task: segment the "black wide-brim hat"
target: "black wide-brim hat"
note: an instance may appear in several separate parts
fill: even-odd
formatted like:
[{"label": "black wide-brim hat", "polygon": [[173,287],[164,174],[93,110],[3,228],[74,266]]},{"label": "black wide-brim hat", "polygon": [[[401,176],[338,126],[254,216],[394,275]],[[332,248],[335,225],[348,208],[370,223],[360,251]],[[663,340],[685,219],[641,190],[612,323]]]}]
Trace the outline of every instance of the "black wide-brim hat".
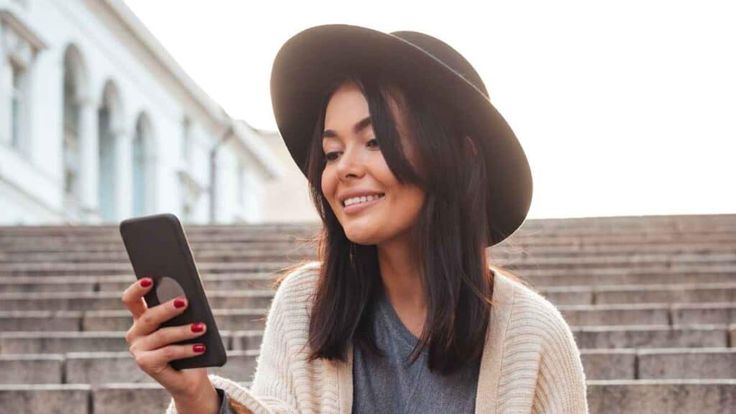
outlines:
[{"label": "black wide-brim hat", "polygon": [[482,151],[488,168],[487,207],[490,240],[488,246],[497,244],[515,232],[525,220],[531,203],[532,191],[532,177],[527,158],[512,129],[491,103],[485,86],[477,72],[461,54],[440,40],[422,33],[407,31],[385,33],[362,27],[341,24],[316,26],[305,30],[291,37],[280,49],[273,64],[270,87],[273,109],[278,128],[293,159],[306,177],[308,151],[318,117],[324,109],[326,89],[341,75],[356,73],[368,73],[396,79],[402,85],[419,88],[452,107],[467,131],[474,139],[483,141]]}]

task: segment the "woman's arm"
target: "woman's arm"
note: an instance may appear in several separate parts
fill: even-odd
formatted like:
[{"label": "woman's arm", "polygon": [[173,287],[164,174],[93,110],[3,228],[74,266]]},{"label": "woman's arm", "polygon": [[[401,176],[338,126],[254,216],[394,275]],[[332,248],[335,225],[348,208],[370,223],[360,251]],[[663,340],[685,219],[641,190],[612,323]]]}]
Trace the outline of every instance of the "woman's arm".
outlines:
[{"label": "woman's arm", "polygon": [[556,308],[548,313],[549,318],[540,363],[534,400],[535,412],[550,414],[588,414],[586,379],[579,351],[570,327]]},{"label": "woman's arm", "polygon": [[[292,299],[290,290],[295,274],[287,276],[275,293],[267,318],[253,382],[250,389],[245,388],[233,381],[216,375],[208,375],[215,388],[222,389],[227,395],[231,412],[237,414],[251,412],[255,414],[266,414],[297,413],[295,392],[291,376],[290,363],[292,356],[289,352],[289,342],[286,335],[288,318],[285,318],[285,309]],[[178,414],[173,399],[165,413],[169,414]],[[231,414],[226,410],[221,410],[221,414]]]}]

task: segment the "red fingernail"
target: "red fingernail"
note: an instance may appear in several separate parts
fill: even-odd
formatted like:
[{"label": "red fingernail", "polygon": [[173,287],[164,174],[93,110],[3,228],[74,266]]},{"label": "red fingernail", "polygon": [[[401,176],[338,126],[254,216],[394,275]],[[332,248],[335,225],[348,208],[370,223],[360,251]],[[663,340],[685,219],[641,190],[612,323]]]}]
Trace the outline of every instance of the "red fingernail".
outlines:
[{"label": "red fingernail", "polygon": [[193,351],[197,353],[201,353],[205,351],[205,345],[203,344],[197,344],[193,345]]},{"label": "red fingernail", "polygon": [[183,308],[186,304],[185,300],[183,299],[176,299],[175,298],[174,303],[175,308]]},{"label": "red fingernail", "polygon": [[152,281],[150,279],[146,278],[142,279],[141,279],[140,283],[142,287],[146,288],[152,285]]},{"label": "red fingernail", "polygon": [[202,332],[204,329],[204,323],[200,322],[192,324],[191,328],[192,332]]}]

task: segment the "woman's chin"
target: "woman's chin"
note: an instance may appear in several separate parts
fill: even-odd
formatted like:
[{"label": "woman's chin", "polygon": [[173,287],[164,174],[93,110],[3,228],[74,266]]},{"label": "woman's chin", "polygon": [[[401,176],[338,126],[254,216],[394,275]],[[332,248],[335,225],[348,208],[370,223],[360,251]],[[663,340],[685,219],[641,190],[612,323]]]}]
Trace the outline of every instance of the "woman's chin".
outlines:
[{"label": "woman's chin", "polygon": [[371,233],[359,231],[346,231],[346,237],[353,243],[361,245],[372,245],[376,244],[381,240],[375,236],[377,235]]}]

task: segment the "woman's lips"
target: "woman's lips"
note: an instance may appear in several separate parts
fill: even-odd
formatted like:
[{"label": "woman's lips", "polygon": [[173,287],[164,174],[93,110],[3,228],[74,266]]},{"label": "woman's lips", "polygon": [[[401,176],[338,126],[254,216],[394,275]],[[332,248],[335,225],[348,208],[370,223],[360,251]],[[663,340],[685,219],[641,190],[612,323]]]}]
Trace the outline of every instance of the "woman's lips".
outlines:
[{"label": "woman's lips", "polygon": [[381,197],[370,201],[354,204],[344,207],[344,212],[347,214],[355,214],[361,212],[366,209],[381,201],[385,198],[385,195]]}]

